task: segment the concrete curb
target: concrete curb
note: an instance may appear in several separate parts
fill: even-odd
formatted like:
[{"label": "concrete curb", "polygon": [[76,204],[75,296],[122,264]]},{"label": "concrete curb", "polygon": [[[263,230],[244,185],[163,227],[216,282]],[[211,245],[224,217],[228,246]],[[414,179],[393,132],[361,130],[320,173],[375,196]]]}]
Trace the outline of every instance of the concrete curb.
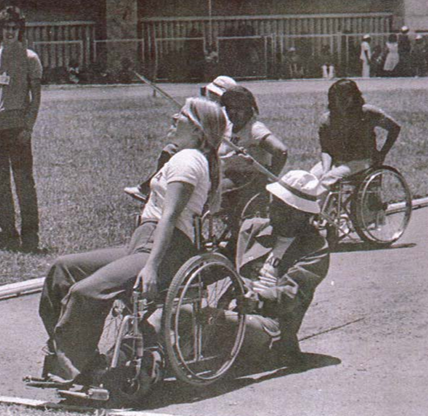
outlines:
[{"label": "concrete curb", "polygon": [[18,405],[36,409],[41,409],[45,410],[47,409],[68,411],[81,412],[94,412],[94,415],[113,416],[174,416],[170,414],[141,411],[114,409],[101,409],[72,405],[63,405],[63,404],[46,401],[12,397],[0,396],[0,404],[13,405]]},{"label": "concrete curb", "polygon": [[[29,294],[40,292],[43,286],[45,278],[43,277],[26,281],[0,286],[0,301],[2,300]],[[412,201],[412,206],[413,210],[428,207],[428,197],[417,199]]]}]

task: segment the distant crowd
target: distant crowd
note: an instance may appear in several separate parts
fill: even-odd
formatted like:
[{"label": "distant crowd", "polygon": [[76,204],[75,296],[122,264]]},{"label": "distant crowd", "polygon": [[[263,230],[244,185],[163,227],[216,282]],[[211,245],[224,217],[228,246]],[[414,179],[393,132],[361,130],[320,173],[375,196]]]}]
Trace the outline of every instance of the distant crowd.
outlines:
[{"label": "distant crowd", "polygon": [[399,34],[391,33],[388,38],[384,46],[378,45],[372,48],[371,43],[372,40],[369,34],[365,35],[361,44],[360,57],[362,68],[361,76],[365,77],[419,77],[428,75],[428,46],[424,38],[421,34],[416,35],[415,39],[411,40],[408,34],[410,29],[406,26],[402,26]]},{"label": "distant crowd", "polygon": [[[207,82],[222,73],[227,72],[243,78],[256,78],[266,75],[271,79],[321,78],[328,79],[346,76],[379,77],[420,77],[428,75],[428,43],[425,37],[420,34],[409,38],[409,27],[403,26],[399,33],[391,33],[384,45],[377,44],[373,45],[372,35],[365,34],[360,42],[348,37],[341,43],[347,45],[338,54],[331,45],[323,45],[318,53],[309,34],[295,40],[294,44],[284,52],[279,52],[266,61],[264,50],[258,39],[231,40],[223,46],[221,55],[214,44],[207,44],[205,49],[201,40],[190,40],[180,51],[171,51],[160,59],[155,78],[175,82]],[[109,84],[114,83],[127,84],[139,81],[133,73],[134,63],[130,58],[123,58],[118,68],[110,68],[101,62],[96,62],[84,67],[76,60],[72,59],[66,67],[44,68],[44,76],[42,82],[46,84]]]}]

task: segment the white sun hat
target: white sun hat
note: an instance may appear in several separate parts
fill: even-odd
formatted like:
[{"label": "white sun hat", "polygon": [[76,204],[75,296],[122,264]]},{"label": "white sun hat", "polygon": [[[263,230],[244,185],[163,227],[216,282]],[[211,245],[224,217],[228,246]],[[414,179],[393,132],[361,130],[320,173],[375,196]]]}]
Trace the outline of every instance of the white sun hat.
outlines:
[{"label": "white sun hat", "polygon": [[363,36],[363,40],[366,40],[371,39],[371,35],[370,34],[366,34]]},{"label": "white sun hat", "polygon": [[401,28],[401,32],[404,33],[405,33],[409,32],[409,28],[406,26],[402,26]]},{"label": "white sun hat", "polygon": [[294,170],[288,172],[282,176],[280,180],[266,186],[266,189],[272,194],[287,204],[299,210],[310,213],[316,214],[320,213],[320,208],[317,201],[317,198],[320,192],[320,182],[314,175],[306,171],[300,170]]},{"label": "white sun hat", "polygon": [[206,86],[206,89],[211,92],[220,96],[229,89],[237,85],[237,82],[232,78],[228,76],[219,76],[216,78],[210,83]]}]

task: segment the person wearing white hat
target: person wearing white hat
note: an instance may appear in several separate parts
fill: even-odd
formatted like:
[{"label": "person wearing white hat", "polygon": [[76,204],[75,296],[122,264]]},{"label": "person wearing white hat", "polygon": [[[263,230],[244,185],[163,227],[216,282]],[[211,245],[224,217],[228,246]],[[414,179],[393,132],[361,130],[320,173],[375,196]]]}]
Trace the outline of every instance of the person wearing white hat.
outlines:
[{"label": "person wearing white hat", "polygon": [[411,52],[412,48],[410,39],[408,34],[409,30],[408,26],[403,26],[399,35],[398,40],[398,52],[400,61],[397,69],[399,76],[411,76]]},{"label": "person wearing white hat", "polygon": [[[309,172],[298,170],[293,170],[281,175],[281,179],[266,186],[266,190],[270,193],[269,218],[252,218],[244,221],[240,230],[237,250],[236,263],[238,271],[243,278],[247,289],[247,329],[242,351],[240,355],[245,360],[255,357],[265,357],[270,352],[281,359],[279,363],[294,366],[303,364],[305,356],[300,351],[297,335],[305,314],[314,296],[315,290],[328,273],[329,265],[329,253],[328,244],[311,222],[311,218],[320,211],[317,202],[319,190],[319,180]],[[234,317],[232,312],[228,318],[232,322]]]},{"label": "person wearing white hat", "polygon": [[416,77],[421,77],[426,75],[427,71],[427,61],[428,51],[424,39],[419,33],[415,38],[414,46],[413,47],[411,53],[412,70],[412,74]]},{"label": "person wearing white hat", "polygon": [[211,82],[204,87],[201,91],[203,96],[204,95],[211,100],[219,103],[222,95],[229,89],[238,85],[236,81],[232,78],[228,76],[221,75],[216,78]]},{"label": "person wearing white hat", "polygon": [[363,36],[363,40],[361,44],[360,55],[360,59],[362,63],[362,78],[366,78],[370,77],[370,73],[371,53],[371,45],[370,47],[371,39],[371,35],[367,34]]}]

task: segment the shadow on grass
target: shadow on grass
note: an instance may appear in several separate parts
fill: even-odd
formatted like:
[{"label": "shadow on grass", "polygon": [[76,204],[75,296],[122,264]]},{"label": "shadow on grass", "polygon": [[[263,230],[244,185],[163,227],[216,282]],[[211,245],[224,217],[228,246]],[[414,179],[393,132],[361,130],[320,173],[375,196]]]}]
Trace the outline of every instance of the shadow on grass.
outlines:
[{"label": "shadow on grass", "polygon": [[174,380],[166,380],[163,384],[147,401],[142,407],[145,410],[153,410],[174,404],[187,403],[193,403],[208,399],[217,397],[233,391],[239,390],[248,386],[269,380],[294,374],[302,373],[308,370],[341,364],[341,360],[335,357],[320,354],[304,353],[304,365],[287,367],[275,365],[274,363],[247,365],[240,364],[235,366],[225,378],[221,382],[201,388],[193,387],[178,382]]}]

